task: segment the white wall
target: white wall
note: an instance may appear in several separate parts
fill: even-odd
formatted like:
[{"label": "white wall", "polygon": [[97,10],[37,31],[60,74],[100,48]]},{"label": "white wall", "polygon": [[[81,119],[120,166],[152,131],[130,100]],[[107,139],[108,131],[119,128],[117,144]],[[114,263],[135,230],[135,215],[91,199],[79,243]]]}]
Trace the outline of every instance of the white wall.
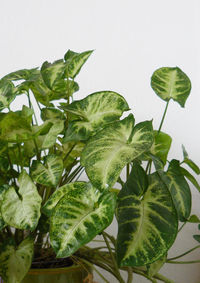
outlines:
[{"label": "white wall", "polygon": [[[173,147],[170,156],[178,159],[181,158],[181,144],[183,143],[189,152],[192,159],[200,165],[200,152],[199,147],[200,143],[199,118],[200,94],[199,73],[200,69],[199,34],[199,19],[200,5],[198,0],[142,0],[138,1],[130,0],[67,0],[20,0],[16,1],[6,0],[1,0],[0,5],[0,77],[12,71],[22,68],[30,68],[36,66],[40,66],[43,61],[47,60],[51,61],[61,58],[68,48],[77,51],[84,51],[90,49],[95,49],[94,53],[88,61],[78,78],[81,89],[76,98],[81,97],[98,90],[114,90],[124,95],[133,111],[137,121],[154,118],[154,127],[158,127],[165,104],[154,94],[150,87],[150,77],[155,69],[164,66],[178,66],[191,78],[193,87],[191,95],[187,101],[185,109],[180,108],[177,103],[171,103],[163,129],[174,138]],[[168,266],[164,269],[165,273],[174,278],[176,283],[195,283],[200,282],[199,264],[192,266]],[[180,253],[195,245],[195,241],[191,239],[196,229],[196,225],[190,225],[184,229],[171,253]],[[200,217],[199,206],[200,199],[194,189],[194,210]],[[135,277],[135,282],[139,283],[144,281]],[[197,251],[192,258],[200,258]]]}]

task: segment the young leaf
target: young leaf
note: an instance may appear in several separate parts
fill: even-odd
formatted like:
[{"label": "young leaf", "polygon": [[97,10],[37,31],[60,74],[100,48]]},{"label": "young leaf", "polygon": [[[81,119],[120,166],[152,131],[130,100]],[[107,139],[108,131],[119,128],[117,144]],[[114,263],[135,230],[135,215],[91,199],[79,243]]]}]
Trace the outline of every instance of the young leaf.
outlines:
[{"label": "young leaf", "polygon": [[193,237],[196,241],[200,243],[200,235],[193,235]]},{"label": "young leaf", "polygon": [[162,160],[163,164],[166,164],[168,153],[170,149],[171,145],[172,139],[169,135],[163,132],[160,132],[154,131],[154,142],[150,150],[151,153],[156,156],[161,160]]},{"label": "young leaf", "polygon": [[40,208],[42,200],[37,191],[36,187],[29,176],[24,169],[20,175],[18,180],[19,184],[19,189],[17,193],[15,187],[10,187],[5,191],[3,201],[1,208],[2,215],[5,222],[11,226],[20,229],[29,229],[33,231],[37,225],[40,215]]},{"label": "young leaf", "polygon": [[44,158],[44,164],[43,164],[36,160],[33,161],[31,169],[31,175],[34,181],[38,183],[46,186],[55,187],[57,186],[60,180],[63,170],[63,163],[62,159],[55,155],[49,155]]},{"label": "young leaf", "polygon": [[27,273],[31,265],[32,261],[33,254],[34,248],[34,242],[31,238],[27,238],[21,242],[19,246],[16,247],[14,243],[11,240],[6,242],[5,244],[0,246],[0,275],[4,281],[4,282],[9,283],[21,283],[23,279]]},{"label": "young leaf", "polygon": [[122,120],[110,124],[100,131],[94,137],[90,138],[83,151],[81,157],[81,162],[82,166],[85,166],[86,172],[90,180],[96,187],[100,189],[104,189],[109,186],[113,186],[117,180],[121,172],[125,165],[133,160],[146,151],[151,147],[153,141],[153,137],[152,122],[150,121],[143,122],[138,124],[134,127],[134,119],[132,113],[129,116]]},{"label": "young leaf", "polygon": [[181,171],[184,176],[196,187],[199,192],[200,190],[200,186],[194,176],[184,168],[180,166]]},{"label": "young leaf", "polygon": [[180,68],[176,67],[170,68],[172,67],[164,67],[155,71],[152,76],[151,81],[151,85],[156,94],[162,99],[169,102],[170,98],[179,103],[181,107],[184,107],[186,101],[190,93],[191,89],[191,84],[190,80],[187,76]]},{"label": "young leaf", "polygon": [[66,257],[72,254],[82,246],[90,241],[98,234],[106,228],[112,221],[115,209],[116,197],[114,193],[106,192],[102,195],[99,191],[90,184],[79,182],[74,189],[71,185],[68,192],[62,196],[60,200],[55,207],[50,221],[50,237],[51,243],[56,253],[57,257]]},{"label": "young leaf", "polygon": [[[142,197],[138,195],[134,194],[135,188],[127,196],[126,188],[122,189],[119,195],[118,208],[117,207],[118,223],[119,226],[117,240],[117,261],[120,266],[141,266],[149,264],[155,261],[165,254],[174,242],[177,234],[178,222],[176,211],[169,192],[165,184],[162,182],[157,173],[154,173],[148,177],[148,188]],[[134,185],[138,185],[136,181]],[[139,180],[141,178],[138,174]]]},{"label": "young leaf", "polygon": [[16,95],[16,93],[14,85],[12,82],[5,79],[1,79],[0,82],[0,110],[1,112],[4,108],[8,108],[11,102],[15,99]]},{"label": "young leaf", "polygon": [[69,77],[73,79],[77,76],[81,69],[83,65],[87,60],[93,51],[93,50],[86,51],[81,53],[77,53],[70,50],[68,50],[64,57],[65,60],[67,64],[66,64],[67,66],[66,77]]},{"label": "young leaf", "polygon": [[77,116],[77,120],[70,122],[64,138],[64,142],[73,141],[87,140],[92,133],[93,135],[97,131],[102,128],[107,124],[114,121],[118,120],[124,112],[129,110],[128,104],[122,96],[114,92],[110,91],[104,91],[100,92],[94,93],[81,100],[73,102],[69,105],[63,106],[61,108],[68,112],[73,114]]},{"label": "young leaf", "polygon": [[198,216],[196,215],[191,215],[189,219],[188,218],[187,222],[192,223],[200,223],[200,220]]},{"label": "young leaf", "polygon": [[183,163],[187,164],[196,174],[200,174],[200,168],[190,159],[189,158],[188,154],[184,146],[182,145],[183,154],[184,158]]}]

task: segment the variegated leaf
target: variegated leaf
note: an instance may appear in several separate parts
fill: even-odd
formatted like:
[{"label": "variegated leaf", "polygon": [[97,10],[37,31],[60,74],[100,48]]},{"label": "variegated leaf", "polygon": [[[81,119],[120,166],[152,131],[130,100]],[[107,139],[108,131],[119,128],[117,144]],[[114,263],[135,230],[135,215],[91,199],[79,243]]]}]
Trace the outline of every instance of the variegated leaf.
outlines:
[{"label": "variegated leaf", "polygon": [[3,77],[3,79],[9,80],[12,81],[24,80],[29,81],[38,76],[39,72],[40,71],[36,68],[32,68],[34,69],[22,69],[11,73]]},{"label": "variegated leaf", "polygon": [[112,221],[115,209],[116,197],[114,193],[107,192],[102,195],[98,190],[88,183],[78,182],[75,188],[70,187],[66,194],[61,197],[54,209],[51,217],[50,234],[51,243],[56,253],[57,257],[66,257],[72,254],[82,246],[90,241],[98,234],[106,228]]},{"label": "variegated leaf", "polygon": [[47,108],[42,108],[41,111],[41,117],[43,121],[49,120],[53,120],[57,119],[62,120],[64,119],[64,113],[58,109],[56,108],[49,108],[45,107]]},{"label": "variegated leaf", "polygon": [[179,217],[179,220],[184,222],[189,217],[191,210],[191,193],[190,188],[182,173],[180,165],[178,160],[172,160],[170,163],[167,173],[165,175],[161,175],[166,184],[167,185],[172,197],[175,206]]},{"label": "variegated leaf", "polygon": [[2,185],[1,187],[0,185],[0,232],[6,225],[6,224],[2,216],[1,209],[1,207],[3,202],[3,198],[5,191],[10,187],[6,185]]},{"label": "variegated leaf", "polygon": [[131,192],[131,187],[128,195],[125,188],[122,189],[118,196],[119,198],[117,211],[118,219],[117,253],[117,261],[120,266],[141,266],[149,264],[155,261],[167,252],[173,243],[177,234],[178,222],[176,211],[170,194],[165,184],[161,180],[157,173],[148,176],[148,188],[142,197]]},{"label": "variegated leaf", "polygon": [[93,51],[93,50],[86,51],[81,53],[77,53],[70,50],[68,50],[64,57],[65,60],[67,64],[67,67],[66,76],[71,78],[74,79],[76,75],[80,72],[80,70],[83,65],[87,60]]},{"label": "variegated leaf", "polygon": [[147,266],[147,270],[148,270],[147,272],[149,277],[151,278],[152,277],[158,272],[159,272],[159,271],[166,262],[167,258],[167,255],[166,255],[162,256],[162,257],[151,264]]},{"label": "variegated leaf", "polygon": [[11,102],[15,99],[16,95],[14,84],[12,82],[5,79],[1,79],[0,82],[0,110],[1,112],[4,108],[8,108]]},{"label": "variegated leaf", "polygon": [[153,142],[153,137],[152,122],[150,121],[143,122],[138,124],[134,127],[134,119],[132,113],[129,116],[122,120],[108,125],[89,140],[84,149],[81,156],[81,162],[82,166],[85,166],[86,172],[89,178],[93,185],[99,188],[104,189],[109,186],[113,186],[117,180],[121,172],[125,165],[133,160],[146,151],[150,148]]},{"label": "variegated leaf", "polygon": [[163,164],[166,164],[168,153],[170,149],[171,145],[172,139],[169,135],[163,132],[160,132],[154,131],[154,142],[150,150],[151,153],[156,156],[161,160],[163,161]]},{"label": "variegated leaf", "polygon": [[191,88],[191,84],[190,80],[187,76],[180,68],[176,67],[164,67],[155,71],[152,76],[151,81],[151,85],[156,94],[162,99],[169,102],[170,98],[179,103],[181,107],[184,107],[186,101],[190,93]]},{"label": "variegated leaf", "polygon": [[45,136],[43,141],[42,148],[51,148],[56,142],[58,134],[59,134],[63,131],[64,127],[64,121],[62,120],[55,120],[51,128],[47,134]]},{"label": "variegated leaf", "polygon": [[5,245],[0,245],[0,275],[4,281],[4,282],[9,283],[21,283],[23,279],[27,273],[31,265],[32,261],[33,254],[34,248],[34,242],[31,238],[27,238],[21,242],[19,246],[16,246],[11,239],[6,241]]},{"label": "variegated leaf", "polygon": [[9,189],[5,191],[4,196],[3,203],[1,209],[2,215],[5,222],[11,226],[20,229],[29,229],[33,231],[37,225],[38,221],[40,217],[40,208],[42,200],[38,193],[37,189],[35,185],[24,169],[20,175],[18,180],[19,184],[19,189],[17,193],[15,187],[9,187]]},{"label": "variegated leaf", "polygon": [[38,183],[46,186],[55,187],[57,186],[60,180],[63,170],[63,162],[61,158],[55,155],[49,155],[45,157],[44,158],[44,164],[43,164],[36,160],[33,161],[31,169],[31,175],[34,181]]},{"label": "variegated leaf", "polygon": [[77,116],[77,120],[70,122],[67,130],[65,135],[64,142],[70,141],[74,141],[87,140],[91,134],[93,134],[97,131],[102,128],[107,124],[120,118],[124,111],[128,111],[129,107],[125,99],[120,95],[114,92],[110,91],[104,91],[100,92],[94,93],[79,101],[75,101],[69,105],[63,106],[62,107],[64,110]]}]

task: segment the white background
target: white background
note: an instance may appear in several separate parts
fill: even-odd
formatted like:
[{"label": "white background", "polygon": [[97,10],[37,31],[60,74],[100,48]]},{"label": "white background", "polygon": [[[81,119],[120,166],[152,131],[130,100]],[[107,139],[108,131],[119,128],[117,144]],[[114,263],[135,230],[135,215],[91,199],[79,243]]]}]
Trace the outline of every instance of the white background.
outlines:
[{"label": "white background", "polygon": [[[167,119],[164,124],[163,130],[173,137],[172,151],[169,156],[178,159],[182,158],[181,146],[183,142],[191,158],[200,166],[200,129],[199,125],[200,87],[199,79],[200,63],[200,39],[199,25],[200,5],[197,0],[142,0],[138,1],[130,0],[75,0],[71,1],[63,0],[20,0],[16,1],[6,0],[0,0],[0,77],[21,68],[30,68],[41,65],[45,60],[51,61],[62,58],[65,52],[69,49],[79,52],[92,49],[96,49],[77,79],[80,85],[80,91],[75,98],[77,99],[98,90],[114,90],[124,95],[133,111],[137,122],[153,118],[154,128],[158,127],[165,105],[153,92],[150,87],[150,77],[155,69],[164,66],[179,66],[190,78],[193,86],[191,94],[186,103],[185,110],[176,103],[170,103]],[[200,264],[183,266],[178,265],[172,266],[168,264],[163,270],[165,274],[174,279],[176,283],[200,283]],[[178,239],[170,254],[179,254],[196,245],[191,236],[197,232],[196,225],[188,225]],[[200,217],[199,205],[200,200],[195,189],[193,189],[193,198],[194,212]],[[200,259],[199,250],[186,258],[193,259]],[[146,282],[136,276],[134,282],[139,283]],[[115,279],[109,279],[111,283],[116,283]],[[112,229],[116,230],[115,225]]]}]

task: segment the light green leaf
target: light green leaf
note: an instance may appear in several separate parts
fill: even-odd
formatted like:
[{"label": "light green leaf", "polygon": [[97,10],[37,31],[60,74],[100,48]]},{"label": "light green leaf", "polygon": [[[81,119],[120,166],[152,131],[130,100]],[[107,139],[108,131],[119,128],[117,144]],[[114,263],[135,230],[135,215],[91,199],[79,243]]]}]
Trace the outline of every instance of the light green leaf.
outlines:
[{"label": "light green leaf", "polygon": [[116,197],[114,193],[107,192],[102,195],[99,191],[90,184],[81,182],[75,184],[76,188],[69,187],[69,191],[62,197],[55,207],[51,217],[50,228],[50,237],[51,243],[56,253],[57,257],[66,257],[72,254],[82,246],[90,241],[98,234],[106,228],[112,221],[115,209]]},{"label": "light green leaf", "polygon": [[179,217],[179,220],[185,222],[188,217],[189,217],[191,210],[191,193],[190,188],[181,171],[180,165],[178,160],[172,160],[169,165],[169,166],[168,170],[166,174],[164,173],[159,172],[159,174],[167,186],[170,192],[175,206]]},{"label": "light green leaf", "polygon": [[59,134],[63,131],[64,127],[64,121],[62,120],[55,120],[55,121],[52,126],[48,133],[45,135],[42,146],[43,149],[47,148],[51,148],[56,142],[58,134]]},{"label": "light green leaf", "polygon": [[200,223],[200,220],[198,216],[196,215],[191,215],[187,221],[187,222],[192,223]]},{"label": "light green leaf", "polygon": [[199,184],[193,175],[184,168],[180,166],[180,169],[183,175],[196,187],[199,192],[200,190],[200,186]]},{"label": "light green leaf", "polygon": [[99,188],[104,189],[109,186],[112,187],[115,183],[125,165],[133,160],[149,149],[153,142],[153,137],[152,122],[150,121],[143,122],[138,124],[134,127],[134,119],[132,113],[129,116],[122,120],[108,125],[94,136],[95,137],[90,138],[83,151],[81,157],[81,163],[84,167],[89,178],[93,185]]},{"label": "light green leaf", "polygon": [[32,68],[34,69],[24,69],[13,72],[3,77],[3,79],[5,79],[13,81],[23,80],[30,81],[34,78],[38,76],[39,72],[40,71],[36,68]]},{"label": "light green leaf", "polygon": [[184,72],[182,72],[180,68],[176,67],[164,67],[155,71],[152,76],[151,81],[151,85],[156,94],[162,99],[169,102],[170,98],[179,103],[181,107],[184,107],[186,101],[190,93],[191,89],[191,84],[190,80]]},{"label": "light green leaf", "polygon": [[64,113],[58,109],[51,107],[53,108],[45,108],[41,109],[41,117],[43,121],[49,120],[53,120],[57,119],[62,120],[64,119]]},{"label": "light green leaf", "polygon": [[14,84],[12,82],[5,79],[1,79],[0,82],[0,110],[1,112],[4,108],[8,108],[11,102],[15,99],[16,95]]},{"label": "light green leaf", "polygon": [[162,160],[163,164],[166,164],[168,153],[170,149],[172,140],[170,136],[167,134],[163,132],[160,132],[154,131],[154,141],[152,146],[150,150],[151,154],[155,155],[156,156],[161,160]]},{"label": "light green leaf", "polygon": [[42,200],[37,191],[36,187],[29,176],[24,169],[20,175],[18,180],[19,184],[19,188],[18,193],[14,187],[9,187],[9,189],[5,191],[4,196],[3,202],[1,208],[2,215],[5,222],[11,226],[20,229],[29,229],[33,231],[37,225],[38,221],[40,217],[40,208]]},{"label": "light green leaf", "polygon": [[129,110],[128,104],[122,96],[114,92],[110,91],[101,91],[103,92],[98,92],[91,94],[85,98],[79,101],[75,101],[69,105],[63,106],[61,108],[68,112],[73,114],[77,116],[77,120],[70,122],[64,138],[64,142],[70,141],[74,141],[87,140],[91,134],[93,134],[97,131],[102,128],[107,124],[114,121],[118,120],[124,112]]},{"label": "light green leaf", "polygon": [[142,197],[130,192],[128,196],[124,187],[118,195],[119,198],[117,211],[118,221],[117,252],[117,261],[120,266],[141,266],[149,264],[157,260],[166,253],[173,243],[177,234],[178,222],[176,211],[168,189],[159,177],[156,172],[148,177],[148,188]]},{"label": "light green leaf", "polygon": [[44,164],[43,164],[38,161],[34,160],[32,164],[31,171],[31,175],[34,181],[38,183],[46,186],[55,187],[57,186],[59,182],[62,175],[63,169],[63,162],[61,158],[55,155],[49,155],[45,157],[44,158]]},{"label": "light green leaf", "polygon": [[66,77],[70,77],[70,78],[74,79],[75,77],[80,71],[83,65],[87,60],[93,51],[93,50],[86,51],[81,53],[77,53],[70,50],[68,50],[64,57],[65,60],[67,64]]},{"label": "light green leaf", "polygon": [[3,197],[5,192],[9,187],[7,185],[3,185],[1,186],[0,187],[0,232],[6,225],[6,224],[2,216],[1,209],[1,208],[3,201]]},{"label": "light green leaf", "polygon": [[23,279],[27,273],[31,265],[33,256],[34,246],[34,242],[31,238],[27,238],[21,242],[19,246],[16,247],[14,243],[11,240],[6,243],[0,247],[0,275],[4,281],[4,282],[9,283],[21,283]]}]

